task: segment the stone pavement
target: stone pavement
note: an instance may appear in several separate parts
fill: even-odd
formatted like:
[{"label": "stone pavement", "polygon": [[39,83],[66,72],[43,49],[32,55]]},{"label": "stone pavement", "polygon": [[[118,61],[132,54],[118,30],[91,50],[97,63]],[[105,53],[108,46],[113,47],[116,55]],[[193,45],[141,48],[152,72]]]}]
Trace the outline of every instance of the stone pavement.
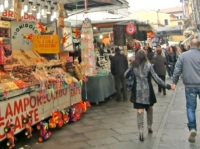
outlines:
[{"label": "stone pavement", "polygon": [[[197,136],[197,142],[194,144],[190,144],[187,140],[188,135],[187,124],[186,126],[187,121],[185,111],[185,105],[184,88],[181,82],[179,84],[176,91],[167,91],[166,97],[161,94],[157,93],[157,86],[154,84],[156,96],[157,96],[157,102],[154,107],[154,113],[153,134],[148,134],[146,127],[146,116],[145,119],[145,134],[144,132],[145,141],[141,142],[139,141],[137,125],[136,118],[136,110],[132,108],[132,104],[128,101],[129,102],[115,102],[114,96],[110,98],[96,106],[95,105],[88,111],[82,117],[80,121],[73,123],[65,125],[64,128],[51,130],[53,135],[50,139],[43,143],[37,143],[37,138],[40,133],[36,130],[32,139],[29,140],[25,138],[23,134],[18,135],[18,141],[15,149],[21,149],[25,148],[30,149],[180,149],[199,149],[200,145],[199,136]],[[0,144],[0,149],[6,149],[4,142]],[[200,113],[198,109],[197,114],[197,118]]]}]

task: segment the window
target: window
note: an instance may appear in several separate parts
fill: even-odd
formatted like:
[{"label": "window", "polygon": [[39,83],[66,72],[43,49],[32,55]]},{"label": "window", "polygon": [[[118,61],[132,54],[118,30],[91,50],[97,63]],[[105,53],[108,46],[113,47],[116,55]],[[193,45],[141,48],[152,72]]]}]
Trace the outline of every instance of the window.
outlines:
[{"label": "window", "polygon": [[165,19],[164,22],[165,25],[168,25],[168,19]]},{"label": "window", "polygon": [[180,19],[182,19],[182,16],[180,16]]},{"label": "window", "polygon": [[182,26],[182,22],[178,22],[179,27],[181,24]]}]

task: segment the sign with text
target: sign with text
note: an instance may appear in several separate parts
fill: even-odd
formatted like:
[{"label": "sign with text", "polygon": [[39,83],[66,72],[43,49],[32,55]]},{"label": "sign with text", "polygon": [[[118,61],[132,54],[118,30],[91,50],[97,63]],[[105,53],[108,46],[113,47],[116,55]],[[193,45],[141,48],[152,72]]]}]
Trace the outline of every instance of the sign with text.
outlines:
[{"label": "sign with text", "polygon": [[24,37],[25,34],[40,34],[40,33],[34,22],[27,22],[23,21],[23,22],[12,21],[11,24],[11,33],[12,45],[12,49],[15,50],[23,49],[26,50],[32,50],[32,41],[26,40]]},{"label": "sign with text", "polygon": [[37,51],[38,53],[45,54],[55,54],[59,53],[59,43],[60,45],[58,35],[35,35],[33,38],[33,50]]},{"label": "sign with text", "polygon": [[10,28],[11,27],[10,22],[6,21],[4,21],[0,20],[0,27],[3,28]]},{"label": "sign with text", "polygon": [[[37,19],[36,15],[32,14],[31,15],[27,13],[24,13],[24,16],[22,16],[22,20],[27,21],[37,21]],[[14,12],[10,10],[4,10],[4,13],[3,11],[1,17],[7,18],[14,19]]]},{"label": "sign with text", "polygon": [[38,92],[32,92],[32,93],[19,96],[9,99],[10,100],[1,101],[0,108],[0,142],[6,138],[6,136],[4,132],[4,127],[10,122],[14,124],[15,126],[15,134],[19,133],[20,132],[25,128],[23,122],[23,118],[27,116],[28,113],[32,118],[32,125],[33,125],[44,119],[49,117],[53,111],[60,110],[61,110],[68,107],[72,104],[72,97],[74,98],[73,103],[75,103],[81,100],[81,86],[72,89],[68,87],[60,90],[56,90],[54,94],[47,93],[46,92],[45,97],[41,97],[40,93]]}]

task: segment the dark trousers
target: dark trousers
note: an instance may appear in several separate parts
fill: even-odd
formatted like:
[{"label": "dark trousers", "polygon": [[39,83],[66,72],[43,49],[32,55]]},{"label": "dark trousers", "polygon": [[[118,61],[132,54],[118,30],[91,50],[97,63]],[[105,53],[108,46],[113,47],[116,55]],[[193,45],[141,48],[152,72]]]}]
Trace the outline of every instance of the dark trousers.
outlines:
[{"label": "dark trousers", "polygon": [[[159,85],[158,86],[158,91],[161,92],[163,91],[164,94],[166,91],[167,90],[163,87]],[[165,82],[165,75],[159,75],[157,76]]]},{"label": "dark trousers", "polygon": [[166,66],[166,69],[169,77],[172,77],[171,70],[170,72],[170,68],[167,64]]},{"label": "dark trousers", "polygon": [[116,75],[114,75],[115,85],[116,92],[117,98],[117,100],[122,100],[121,88],[122,86],[123,98],[125,100],[127,100],[127,96],[126,85],[126,78],[125,80],[124,76]]},{"label": "dark trousers", "polygon": [[175,66],[175,64],[171,64],[169,67],[169,73],[170,75],[168,76],[172,77],[173,75],[174,70]]}]

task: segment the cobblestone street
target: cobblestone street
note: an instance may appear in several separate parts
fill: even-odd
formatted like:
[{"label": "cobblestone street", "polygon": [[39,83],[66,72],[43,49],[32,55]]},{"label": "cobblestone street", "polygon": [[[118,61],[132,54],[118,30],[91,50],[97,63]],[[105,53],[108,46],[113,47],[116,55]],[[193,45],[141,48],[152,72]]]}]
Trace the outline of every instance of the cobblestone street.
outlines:
[{"label": "cobblestone street", "polygon": [[[197,143],[191,144],[187,141],[189,133],[187,129],[187,121],[185,111],[185,107],[184,86],[180,82],[176,91],[167,91],[166,97],[161,94],[157,93],[157,86],[154,85],[154,87],[158,102],[154,105],[154,113],[153,134],[148,134],[146,127],[146,116],[145,119],[145,141],[140,143],[139,139],[136,118],[136,110],[132,108],[132,104],[128,101],[129,102],[115,102],[114,96],[98,105],[93,105],[91,109],[86,113],[82,116],[81,120],[75,123],[68,124],[60,129],[51,130],[53,135],[50,139],[43,143],[37,143],[37,138],[40,133],[36,130],[32,139],[27,141],[23,135],[19,135],[18,141],[15,148],[18,149],[26,148],[31,149],[90,149],[184,149],[199,149],[200,147],[199,136],[196,137]],[[200,111],[199,108],[197,112],[197,117],[199,117]],[[5,147],[2,148],[3,144],[0,147],[1,149],[5,149]]]}]

